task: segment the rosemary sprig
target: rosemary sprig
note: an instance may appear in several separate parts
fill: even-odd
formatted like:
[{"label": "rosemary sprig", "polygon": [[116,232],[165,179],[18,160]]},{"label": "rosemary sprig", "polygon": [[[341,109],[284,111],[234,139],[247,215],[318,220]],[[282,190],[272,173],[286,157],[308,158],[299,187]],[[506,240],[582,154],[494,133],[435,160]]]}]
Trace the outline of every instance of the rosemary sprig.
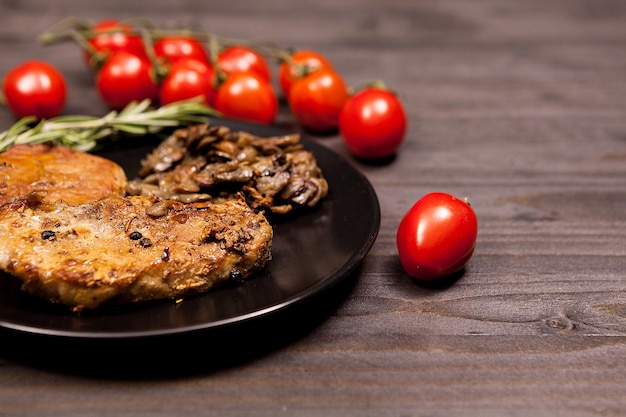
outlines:
[{"label": "rosemary sprig", "polygon": [[112,111],[102,117],[78,115],[66,115],[42,120],[37,123],[35,117],[26,117],[21,119],[8,129],[0,134],[0,153],[14,145],[29,143],[49,143],[63,145],[84,151],[88,151],[94,149],[99,141],[105,138],[111,138],[121,134],[132,135],[141,135],[156,134],[164,129],[208,122],[210,116],[219,117],[220,113],[214,109],[196,100],[183,101],[166,105],[156,108],[151,107],[150,99],[139,102],[132,102],[120,111]]}]

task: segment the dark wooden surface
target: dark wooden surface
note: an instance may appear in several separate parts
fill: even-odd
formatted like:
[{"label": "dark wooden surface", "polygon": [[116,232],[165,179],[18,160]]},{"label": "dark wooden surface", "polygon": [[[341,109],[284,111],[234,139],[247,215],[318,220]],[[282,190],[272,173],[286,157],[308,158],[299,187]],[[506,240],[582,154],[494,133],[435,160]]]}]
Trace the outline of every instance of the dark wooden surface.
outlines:
[{"label": "dark wooden surface", "polygon": [[[67,113],[105,113],[74,44],[41,47],[36,44],[37,35],[67,15],[97,19],[146,16],[161,24],[184,25],[236,38],[271,40],[282,46],[317,49],[328,56],[351,85],[379,77],[399,92],[411,122],[406,141],[395,159],[384,165],[368,165],[350,159],[337,135],[313,138],[344,156],[370,179],[379,197],[382,214],[381,233],[359,271],[339,287],[290,314],[230,332],[143,344],[64,344],[0,334],[0,416],[240,416],[244,415],[343,416],[626,416],[626,2],[615,0],[450,1],[368,0],[173,2],[0,0],[0,75],[27,58],[45,59],[57,65],[71,82]],[[395,231],[402,215],[423,193],[440,190],[470,198],[480,221],[477,250],[462,278],[436,287],[418,285],[401,272],[396,255]],[[298,129],[285,111],[277,123],[289,129]],[[0,111],[0,128],[7,129],[13,121],[7,111]]]}]

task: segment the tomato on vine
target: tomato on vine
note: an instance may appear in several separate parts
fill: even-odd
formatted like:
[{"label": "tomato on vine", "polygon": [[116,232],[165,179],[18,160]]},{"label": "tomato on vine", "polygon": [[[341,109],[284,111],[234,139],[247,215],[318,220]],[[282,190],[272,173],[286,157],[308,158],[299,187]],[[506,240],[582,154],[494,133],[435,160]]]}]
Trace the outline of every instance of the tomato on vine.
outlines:
[{"label": "tomato on vine", "polygon": [[96,69],[100,68],[109,56],[121,50],[141,56],[145,56],[145,47],[142,38],[138,35],[133,33],[132,27],[117,20],[113,19],[107,19],[99,22],[91,28],[91,34],[87,41],[89,46],[88,50],[84,50],[84,58],[89,66]]},{"label": "tomato on vine", "polygon": [[54,117],[60,114],[65,106],[67,91],[66,82],[61,72],[48,63],[37,60],[29,60],[15,67],[7,73],[3,81],[2,88],[5,100],[8,107],[17,118],[32,116],[41,119]]},{"label": "tomato on vine", "polygon": [[224,116],[267,124],[273,123],[278,111],[278,101],[274,90],[271,84],[263,78],[259,77],[256,73],[248,73],[242,72],[227,75],[224,81],[218,87],[214,102],[215,109],[221,112]]},{"label": "tomato on vine", "polygon": [[168,73],[159,86],[159,103],[163,105],[178,101],[201,97],[203,102],[208,105],[213,105],[216,90],[213,84],[215,73],[211,66],[203,62],[192,59],[185,58],[173,62],[169,68]]},{"label": "tomato on vine", "polygon": [[97,90],[104,102],[111,108],[116,110],[120,110],[133,101],[141,101],[145,99],[156,100],[158,91],[158,86],[154,76],[152,63],[147,59],[125,51],[119,51],[108,58],[98,73],[96,79],[96,84]]},{"label": "tomato on vine", "polygon": [[407,274],[419,280],[431,280],[450,275],[461,270],[470,259],[474,251],[478,230],[477,218],[471,206],[464,200],[459,199],[448,193],[434,192],[425,195],[414,204],[402,219],[398,228],[396,238],[399,257],[402,265]]},{"label": "tomato on vine", "polygon": [[316,51],[308,50],[298,50],[290,54],[289,58],[283,60],[279,68],[278,78],[280,87],[285,97],[288,97],[292,84],[298,79],[303,77],[316,70],[324,68],[333,69],[330,61],[324,56]]},{"label": "tomato on vine", "polygon": [[340,114],[339,125],[340,134],[348,150],[358,158],[367,159],[378,159],[394,155],[404,139],[407,127],[407,118],[402,104],[396,95],[385,88],[370,86],[357,92],[347,100]]},{"label": "tomato on vine", "polygon": [[326,68],[322,68],[296,80],[291,87],[289,94],[288,101],[292,111],[299,122],[305,129],[321,133],[333,130],[338,127],[341,109],[348,98],[348,91],[346,83],[336,71]]},{"label": "tomato on vine", "polygon": [[254,73],[260,78],[268,82],[271,82],[271,73],[268,63],[262,55],[254,49],[250,47],[239,45],[235,45],[226,48],[219,53],[217,59],[217,65],[220,71],[225,74],[246,73]]},{"label": "tomato on vine", "polygon": [[188,36],[180,36],[170,35],[160,37],[154,42],[153,46],[156,57],[162,59],[165,65],[175,62],[180,59],[194,59],[209,65],[210,60],[204,44],[194,37]]}]

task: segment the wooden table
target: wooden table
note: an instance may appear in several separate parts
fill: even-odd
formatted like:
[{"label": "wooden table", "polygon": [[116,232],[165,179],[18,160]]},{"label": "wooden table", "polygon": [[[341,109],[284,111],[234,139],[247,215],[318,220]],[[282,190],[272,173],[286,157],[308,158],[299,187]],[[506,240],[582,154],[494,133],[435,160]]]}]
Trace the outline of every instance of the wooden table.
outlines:
[{"label": "wooden table", "polygon": [[[68,77],[70,92],[66,113],[101,114],[105,112],[75,44],[38,46],[36,36],[68,15],[94,19],[148,17],[161,24],[191,27],[241,39],[271,40],[280,46],[316,49],[329,57],[351,86],[378,77],[398,92],[406,107],[410,124],[406,140],[395,159],[385,164],[365,164],[350,157],[338,135],[310,137],[342,155],[371,181],[380,201],[382,220],[379,235],[361,268],[330,292],[296,310],[241,329],[181,338],[175,342],[63,344],[2,332],[0,346],[0,416],[277,416],[623,416],[626,409],[626,2],[611,0],[477,0],[411,1],[405,0],[174,2],[159,0],[143,3],[114,0],[104,2],[17,0],[0,3],[0,75],[26,59],[44,59],[56,65]],[[461,278],[446,285],[419,285],[403,273],[398,261],[394,234],[403,213],[421,196],[430,191],[445,191],[470,198],[480,222],[476,252]],[[277,124],[287,129],[299,130],[285,108]],[[7,129],[14,121],[6,110],[0,112],[0,128]]]}]

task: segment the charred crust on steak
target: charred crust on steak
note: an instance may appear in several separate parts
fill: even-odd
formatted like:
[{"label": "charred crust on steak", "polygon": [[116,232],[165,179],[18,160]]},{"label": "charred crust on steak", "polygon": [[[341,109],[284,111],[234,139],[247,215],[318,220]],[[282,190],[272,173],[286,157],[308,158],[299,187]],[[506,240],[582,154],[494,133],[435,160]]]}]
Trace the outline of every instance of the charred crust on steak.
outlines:
[{"label": "charred crust on steak", "polygon": [[[304,148],[297,133],[279,136],[261,137],[242,131],[235,131],[225,126],[213,126],[207,123],[179,129],[167,138],[142,160],[138,178],[128,182],[126,191],[130,195],[151,195],[166,200],[184,203],[203,201],[217,201],[229,199],[240,193],[251,208],[275,214],[282,214],[317,205],[328,193],[328,185],[313,154]],[[154,215],[159,215],[159,207],[154,207]]]}]

